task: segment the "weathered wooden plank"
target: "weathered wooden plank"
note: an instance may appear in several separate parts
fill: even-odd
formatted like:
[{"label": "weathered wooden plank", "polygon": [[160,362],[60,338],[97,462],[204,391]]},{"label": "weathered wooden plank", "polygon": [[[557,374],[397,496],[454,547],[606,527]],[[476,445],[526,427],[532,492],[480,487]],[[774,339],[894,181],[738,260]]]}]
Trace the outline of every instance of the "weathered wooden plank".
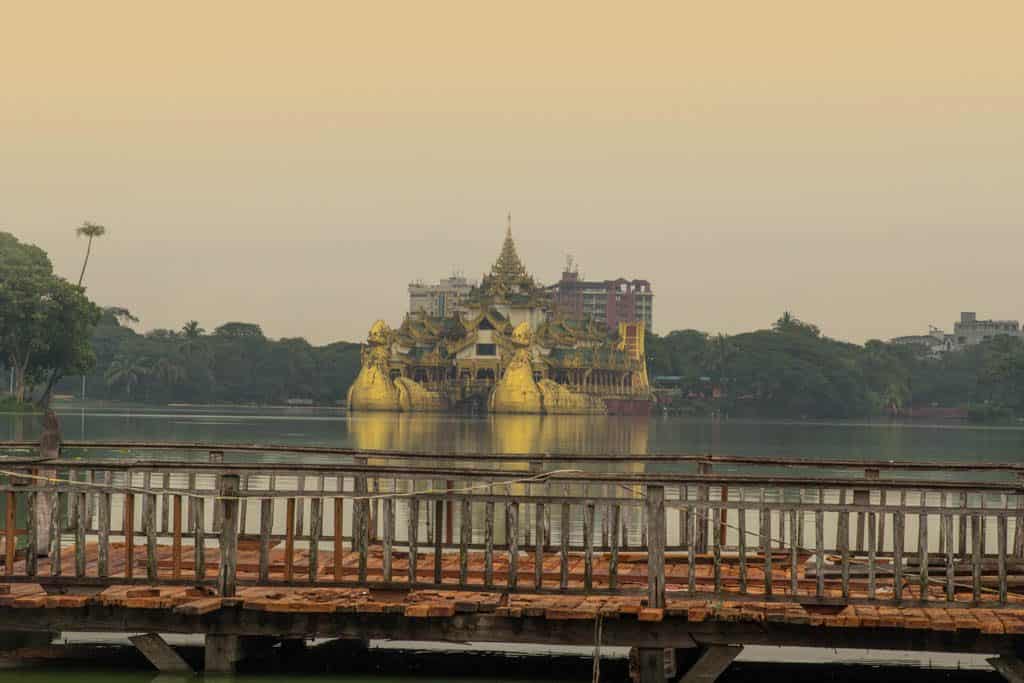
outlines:
[{"label": "weathered wooden plank", "polygon": [[442,564],[443,535],[442,531],[444,527],[444,505],[442,500],[436,500],[434,506],[434,537],[433,541],[434,561],[434,584],[441,584],[443,580]]},{"label": "weathered wooden plank", "polygon": [[[928,515],[922,512],[918,517],[918,572],[920,598],[923,602],[928,600],[929,573],[928,568]],[[922,502],[925,495],[924,491],[921,492]]]},{"label": "weathered wooden plank", "polygon": [[205,499],[198,497],[189,497],[194,498],[193,513],[193,518],[194,572],[195,578],[200,581],[205,580],[206,574],[205,547],[206,548],[205,520],[206,516],[205,511]]},{"label": "weathered wooden plank", "polygon": [[264,582],[268,581],[270,576],[269,570],[270,564],[271,537],[273,530],[273,499],[268,497],[260,500],[260,532],[258,566],[258,577],[259,581]]},{"label": "weathered wooden plank", "polygon": [[761,543],[764,566],[764,594],[769,597],[773,592],[772,567],[772,543],[770,521],[770,511],[768,507],[764,505],[764,492],[762,489],[761,496],[762,507],[760,511],[760,525]]},{"label": "weathered wooden plank", "polygon": [[998,566],[998,591],[1000,604],[1006,604],[1007,598],[1007,517],[1005,513],[1002,513],[997,516],[997,544]]},{"label": "weathered wooden plank", "polygon": [[172,531],[173,535],[172,540],[172,576],[175,580],[181,578],[182,560],[182,498],[180,494],[174,494],[172,501]]},{"label": "weathered wooden plank", "polygon": [[982,549],[981,515],[971,515],[972,554],[971,556],[972,576],[972,582],[973,600],[977,601],[981,599],[981,579],[983,552]]},{"label": "weathered wooden plank", "polygon": [[544,544],[546,536],[545,529],[546,515],[544,503],[537,503],[536,507],[535,534],[534,569],[534,586],[539,589],[543,587],[543,580]]},{"label": "weathered wooden plank", "polygon": [[877,555],[876,520],[876,513],[872,512],[868,514],[867,526],[868,570],[868,598],[872,600],[876,598],[877,587],[876,582]]},{"label": "weathered wooden plank", "polygon": [[383,529],[382,550],[383,554],[382,559],[382,570],[385,582],[391,582],[392,578],[393,549],[395,529],[394,508],[394,498],[386,498],[381,501],[382,507],[382,519]]},{"label": "weathered wooden plank", "polygon": [[[134,575],[134,538],[135,534],[134,521],[135,503],[134,498],[134,494],[129,492],[125,494],[122,525],[125,545],[125,578],[132,579]],[[57,557],[59,557],[59,531],[56,535],[57,541]],[[56,564],[59,569],[60,562]],[[60,518],[56,514],[55,519]],[[55,495],[55,500],[59,497]]]},{"label": "weathered wooden plank", "polygon": [[193,670],[177,652],[167,644],[159,634],[153,633],[130,636],[130,640],[133,644],[155,668],[163,674],[194,674]]},{"label": "weathered wooden plank", "polygon": [[954,575],[955,571],[954,562],[953,523],[952,514],[948,513],[943,513],[941,517],[942,536],[945,540],[945,554],[946,574],[945,587],[947,600],[951,602],[955,599],[955,586]]},{"label": "weathered wooden plank", "polygon": [[647,567],[648,575],[648,606],[652,608],[665,608],[665,556],[666,534],[665,521],[664,486],[647,484],[645,494],[645,503],[646,519],[648,527],[647,541],[648,549]]},{"label": "weathered wooden plank", "polygon": [[460,586],[464,587],[468,584],[469,564],[469,546],[472,540],[471,509],[471,503],[469,497],[462,497],[461,502],[459,531],[459,582]]},{"label": "weathered wooden plank", "polygon": [[[408,499],[408,526],[407,537],[409,549],[408,575],[410,584],[414,583],[417,579],[419,523],[419,515],[420,503],[418,498],[414,497]],[[493,503],[489,503],[491,511],[491,527],[493,527]],[[493,528],[491,532],[493,535]],[[341,561],[336,559],[337,562]]]},{"label": "weathered wooden plank", "polygon": [[893,556],[894,578],[894,599],[898,602],[902,600],[903,590],[903,557],[905,536],[904,523],[904,513],[901,511],[896,511],[893,517]]},{"label": "weathered wooden plank", "polygon": [[[310,500],[310,530],[309,535],[308,578],[309,582],[316,582],[319,571],[319,546],[322,534],[323,524],[323,498],[315,497]],[[385,557],[387,564],[387,574],[384,580],[390,582],[390,539],[388,539]]]},{"label": "weathered wooden plank", "polygon": [[147,579],[152,582],[156,581],[158,577],[158,561],[157,550],[158,536],[156,515],[157,495],[152,493],[147,493],[144,498],[143,525],[146,536],[146,555]]},{"label": "weathered wooden plank", "polygon": [[518,572],[519,550],[518,542],[519,534],[519,502],[511,502],[508,507],[508,553],[509,557],[508,568],[507,585],[510,590],[516,590],[518,586]]},{"label": "weathered wooden plank", "polygon": [[610,529],[611,533],[608,572],[609,589],[613,590],[617,588],[618,580],[620,525],[621,508],[617,504],[611,506],[610,513]]},{"label": "weathered wooden plank", "polygon": [[569,565],[569,543],[571,506],[567,503],[563,503],[561,507],[560,522],[560,589],[564,591],[568,589]]},{"label": "weathered wooden plank", "polygon": [[[334,524],[333,547],[333,573],[335,581],[341,581],[343,576],[344,538],[344,498],[339,496],[334,498]],[[415,529],[414,525],[413,515],[418,512],[418,500],[410,497],[409,501],[410,507],[410,529]],[[410,547],[410,570],[414,575],[415,555],[415,550]],[[339,476],[338,487],[340,493],[343,487],[343,478]],[[412,532],[411,547],[415,544],[415,530]]]},{"label": "weathered wooden plank", "polygon": [[223,474],[221,478],[219,493],[219,506],[221,510],[220,556],[219,560],[218,590],[221,597],[234,597],[236,592],[237,569],[238,555],[237,549],[238,537],[238,512],[239,502],[237,496],[239,489],[239,476],[235,474]]},{"label": "weathered wooden plank", "polygon": [[4,534],[5,538],[5,572],[7,576],[13,576],[16,557],[16,541],[15,518],[17,506],[15,492],[9,490],[6,495],[6,514]]},{"label": "weathered wooden plank", "polygon": [[25,570],[26,575],[31,577],[37,575],[38,543],[38,521],[37,496],[36,492],[29,492],[26,497],[26,526],[27,536]]},{"label": "weathered wooden plank", "polygon": [[791,583],[790,592],[792,596],[796,597],[799,592],[799,575],[798,568],[799,546],[799,539],[797,535],[797,510],[790,510],[790,527],[791,531],[790,548],[790,571]]},{"label": "weathered wooden plank", "polygon": [[99,577],[104,578],[109,577],[109,563],[111,516],[111,494],[107,491],[103,491],[99,494],[98,523],[98,553],[97,572]]},{"label": "weathered wooden plank", "polygon": [[594,552],[593,541],[593,527],[595,511],[595,504],[587,502],[584,506],[583,530],[584,552],[584,590],[589,591],[593,589],[593,556]]},{"label": "weathered wooden plank", "polygon": [[[824,528],[823,522],[824,512],[820,508],[815,511],[815,557],[816,579],[816,597],[822,597],[824,594]],[[821,501],[821,493],[819,490],[819,504]]]},{"label": "weathered wooden plank", "polygon": [[75,520],[75,573],[76,577],[84,577],[85,573],[85,531],[88,521],[87,516],[89,508],[88,497],[87,493],[73,494],[78,497],[78,519]]},{"label": "weathered wooden plank", "polygon": [[294,570],[294,549],[296,524],[295,520],[296,512],[296,498],[287,498],[286,503],[285,543],[284,572],[284,579],[289,582],[293,580]]},{"label": "weathered wooden plank", "polygon": [[[738,559],[738,570],[739,592],[745,595],[748,591],[747,550],[747,512],[744,508],[737,511],[738,531],[738,541],[737,545]],[[740,497],[741,503],[745,498],[745,492],[742,488],[740,491]]]},{"label": "weathered wooden plank", "polygon": [[843,598],[849,598],[850,568],[849,527],[849,513],[845,511],[839,512],[838,536],[841,567],[841,591]]},{"label": "weathered wooden plank", "polygon": [[687,515],[690,526],[688,533],[689,538],[687,560],[688,590],[690,594],[696,593],[696,568],[697,534],[698,528],[697,511],[694,506],[689,506]]},{"label": "weathered wooden plank", "polygon": [[721,568],[722,534],[722,529],[720,528],[721,516],[721,511],[719,507],[715,507],[712,512],[712,536],[713,558],[713,575],[714,589],[716,593],[721,592],[722,585]]}]

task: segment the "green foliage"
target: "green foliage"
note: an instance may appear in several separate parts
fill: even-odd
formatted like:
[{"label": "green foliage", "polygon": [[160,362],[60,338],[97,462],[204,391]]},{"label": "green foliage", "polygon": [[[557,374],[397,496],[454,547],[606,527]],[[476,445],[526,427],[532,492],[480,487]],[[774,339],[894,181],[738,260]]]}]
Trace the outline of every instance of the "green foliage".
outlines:
[{"label": "green foliage", "polygon": [[[87,377],[89,398],[167,403],[209,403],[280,404],[290,399],[310,399],[319,404],[334,404],[342,400],[360,368],[360,345],[343,342],[317,347],[300,338],[272,340],[265,337],[258,325],[233,321],[218,327],[213,334],[206,334],[196,321],[185,322],[180,331],[158,329],[140,335],[126,325],[133,319],[124,309],[108,309],[93,334],[92,346],[97,358],[96,368]],[[74,392],[77,386],[69,382],[64,390]]]},{"label": "green foliage", "polygon": [[861,346],[837,341],[822,335],[818,327],[785,312],[769,330],[715,337],[693,330],[675,331],[663,337],[647,336],[648,374],[678,376],[683,380],[685,400],[679,401],[678,410],[692,412],[703,410],[709,398],[707,386],[715,387],[718,397],[711,402],[710,409],[738,416],[793,418],[843,418],[908,414],[912,407],[968,408],[971,419],[985,420],[1024,415],[1024,341],[1006,336],[936,358],[928,358],[924,349],[872,340]]},{"label": "green foliage", "polygon": [[26,401],[31,386],[41,382],[45,384],[42,402],[46,403],[53,384],[62,374],[87,372],[95,361],[89,338],[102,312],[84,296],[84,290],[55,275],[48,257],[37,246],[20,243],[12,234],[0,233],[0,355],[15,372],[15,401]]}]

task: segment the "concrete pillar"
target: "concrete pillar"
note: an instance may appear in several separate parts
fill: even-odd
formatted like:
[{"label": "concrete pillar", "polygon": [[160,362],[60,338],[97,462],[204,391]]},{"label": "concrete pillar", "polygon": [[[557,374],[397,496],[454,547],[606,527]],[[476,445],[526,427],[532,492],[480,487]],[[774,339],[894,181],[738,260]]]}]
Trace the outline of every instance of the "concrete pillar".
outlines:
[{"label": "concrete pillar", "polygon": [[204,672],[208,674],[230,674],[234,673],[241,658],[241,637],[236,635],[208,634],[205,637]]}]

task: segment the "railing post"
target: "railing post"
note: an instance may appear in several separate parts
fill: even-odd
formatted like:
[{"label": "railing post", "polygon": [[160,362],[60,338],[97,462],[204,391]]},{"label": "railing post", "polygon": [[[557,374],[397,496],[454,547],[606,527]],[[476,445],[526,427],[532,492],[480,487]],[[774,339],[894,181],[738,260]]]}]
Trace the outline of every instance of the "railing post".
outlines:
[{"label": "railing post", "polygon": [[222,523],[219,537],[220,553],[220,566],[218,578],[218,590],[221,597],[234,597],[236,592],[237,542],[239,502],[237,498],[240,488],[240,477],[236,474],[225,474],[220,477],[218,508],[220,513]]},{"label": "railing post", "polygon": [[652,608],[665,608],[665,558],[666,534],[664,494],[664,485],[652,485],[646,486],[646,516],[648,527],[648,585],[649,589],[648,606]]}]

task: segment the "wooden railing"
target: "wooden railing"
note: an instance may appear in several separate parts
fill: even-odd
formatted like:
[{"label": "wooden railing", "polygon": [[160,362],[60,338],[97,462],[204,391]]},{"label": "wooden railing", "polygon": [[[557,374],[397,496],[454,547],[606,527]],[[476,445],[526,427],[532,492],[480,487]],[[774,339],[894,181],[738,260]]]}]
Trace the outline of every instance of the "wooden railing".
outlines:
[{"label": "wooden railing", "polygon": [[[57,589],[130,583],[209,585],[228,597],[240,586],[359,586],[389,589],[427,588],[582,594],[647,594],[650,606],[663,606],[668,599],[691,596],[779,602],[903,604],[914,602],[997,605],[1015,601],[1024,562],[1024,490],[1013,475],[1016,467],[953,466],[971,481],[954,482],[920,478],[920,467],[873,463],[861,473],[802,472],[798,477],[712,472],[712,459],[695,460],[697,473],[585,472],[576,468],[543,471],[540,456],[516,472],[486,461],[461,467],[407,465],[361,455],[344,464],[225,463],[218,447],[203,461],[50,460],[0,459],[0,498],[5,503],[1,582],[30,582]],[[270,447],[233,446],[238,451]],[[416,454],[399,454],[415,463]]]}]

